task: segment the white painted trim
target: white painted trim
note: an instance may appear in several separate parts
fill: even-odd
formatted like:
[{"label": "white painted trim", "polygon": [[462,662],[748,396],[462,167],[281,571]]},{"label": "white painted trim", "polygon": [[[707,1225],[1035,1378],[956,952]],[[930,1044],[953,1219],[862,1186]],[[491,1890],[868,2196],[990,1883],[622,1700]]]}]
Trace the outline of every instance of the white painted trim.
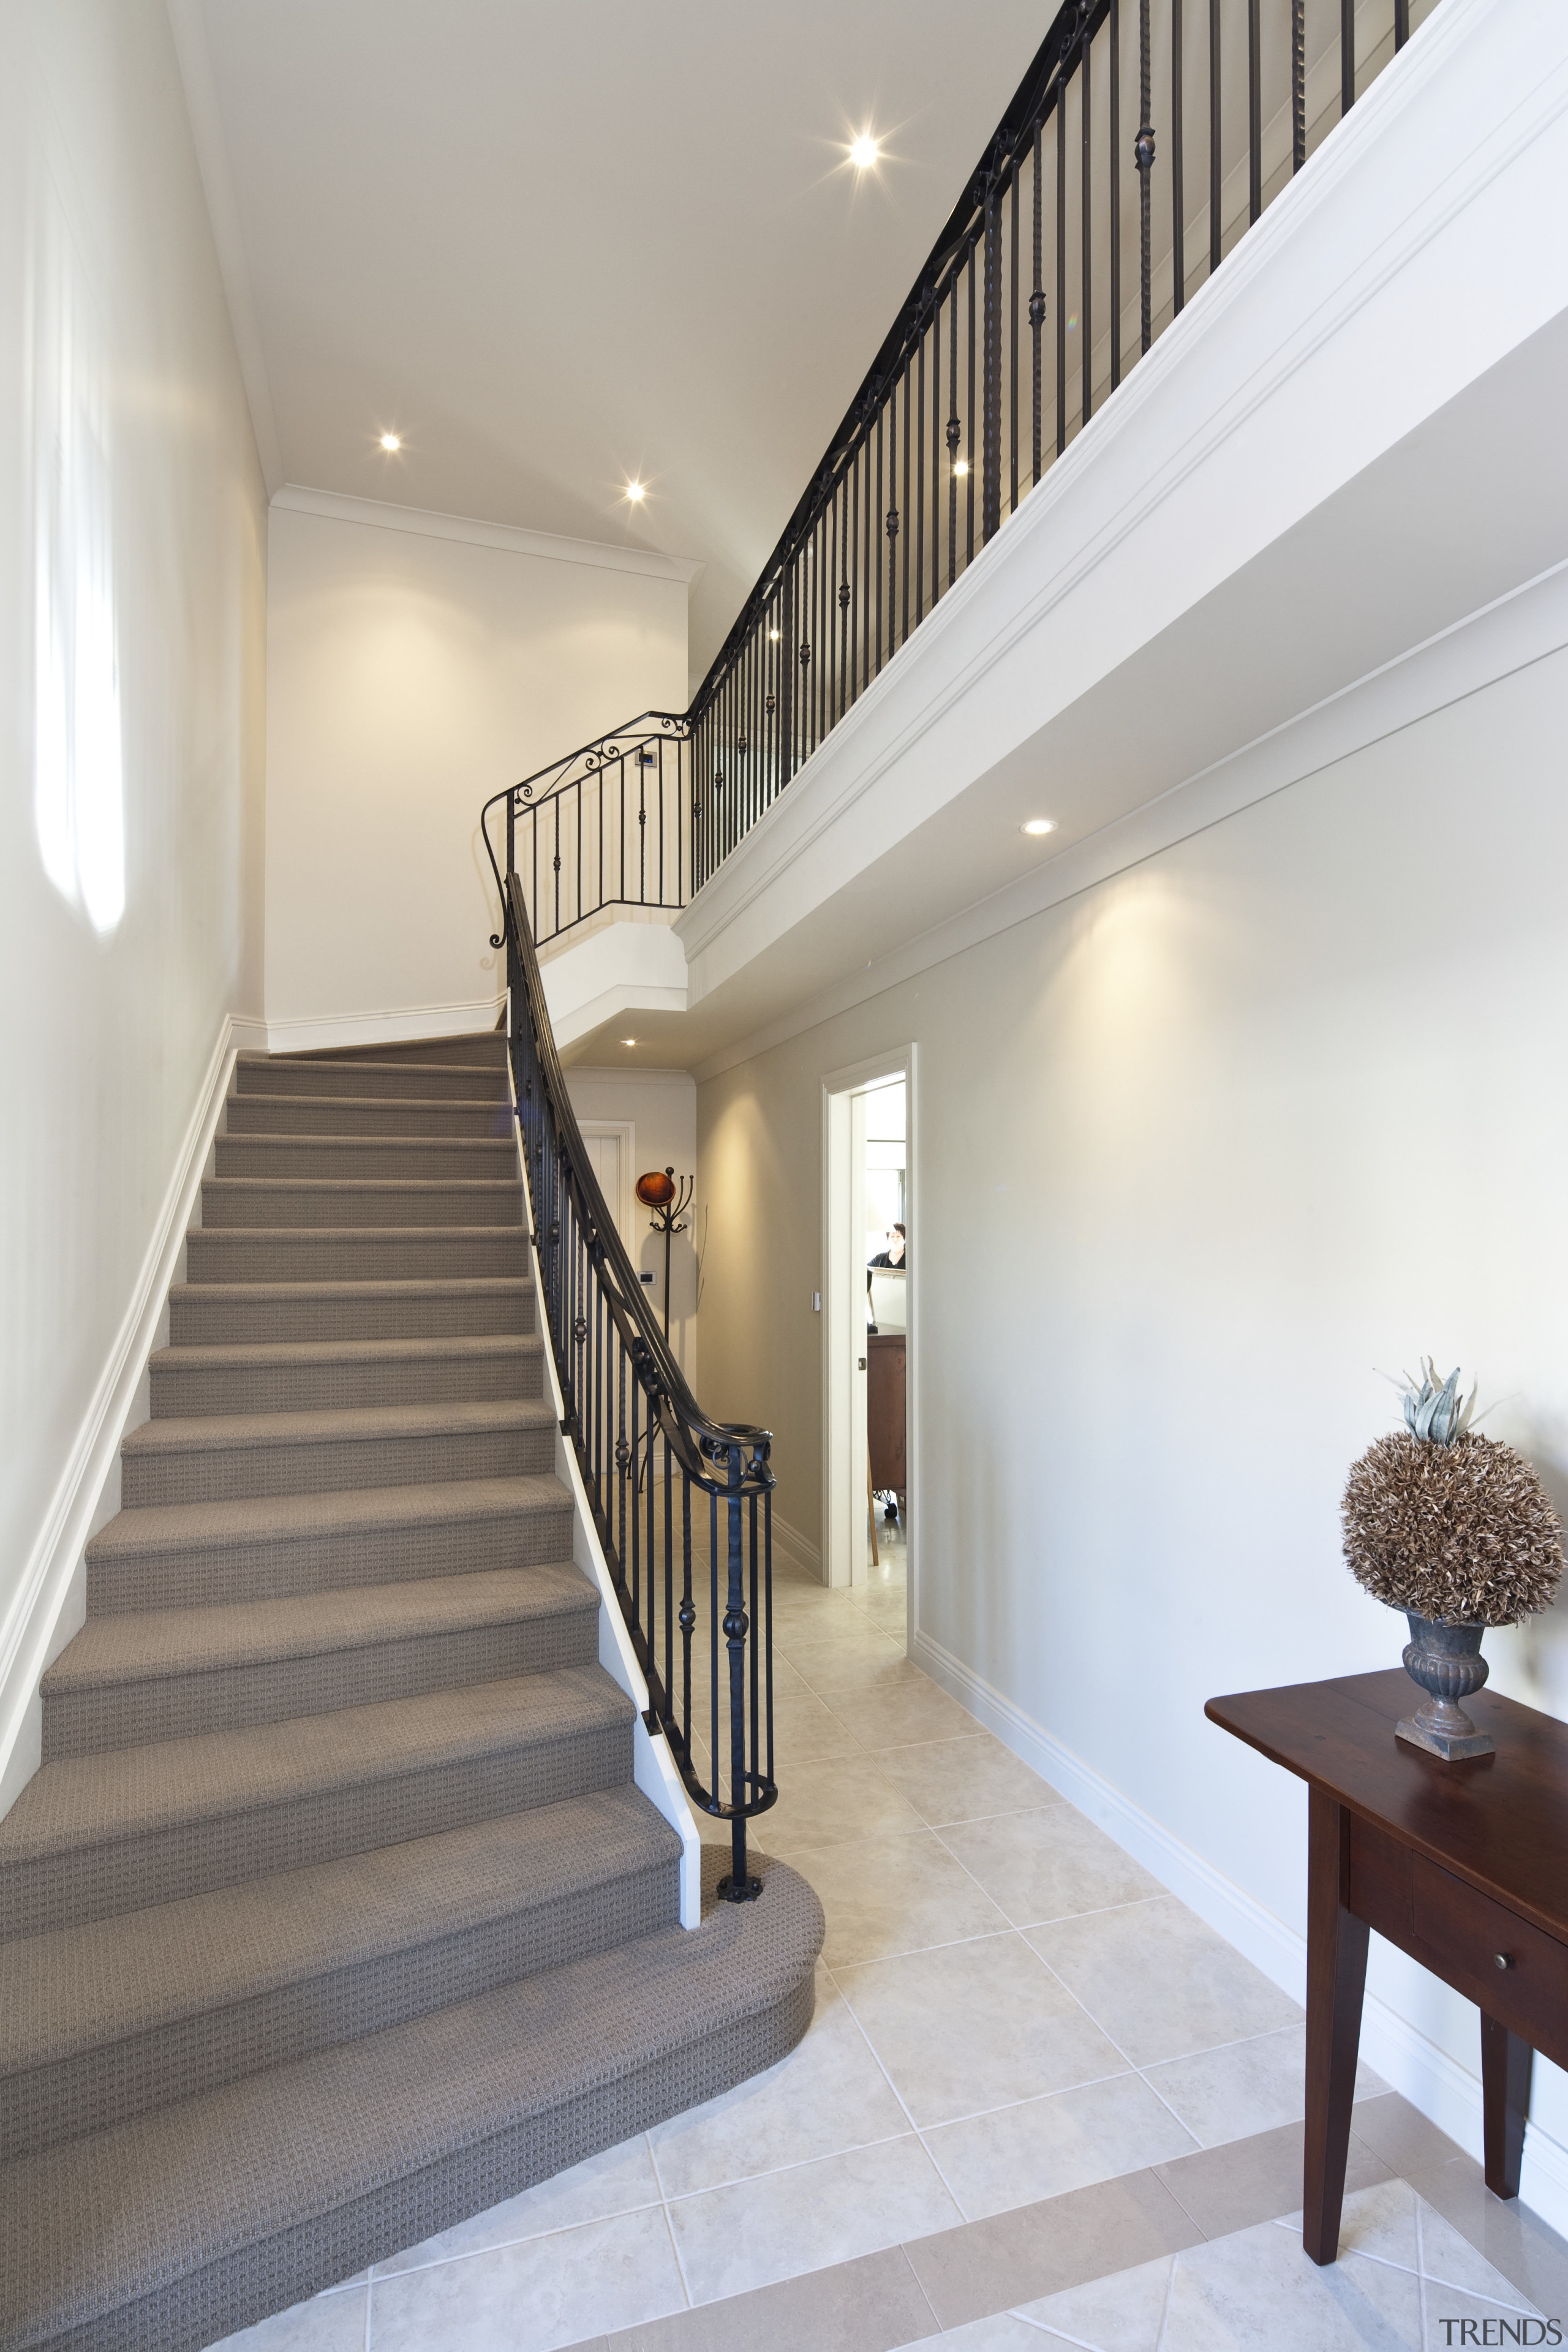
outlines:
[{"label": "white painted trim", "polygon": [[808,1538],[782,1517],[775,1506],[772,1519],[774,1552],[783,1552],[787,1559],[804,1572],[819,1581],[823,1580],[821,1548],[816,1541]]},{"label": "white painted trim", "polygon": [[524,555],[679,583],[690,588],[707,569],[702,562],[633,547],[586,541],[512,526],[285,483],[272,494],[271,504],[276,509]]},{"label": "white painted trim", "polygon": [[[927,1633],[917,1631],[910,1644],[913,1661],[1001,1740],[1299,2003],[1305,2001],[1307,1949],[1304,1937],[1264,1906],[1059,1741],[1025,1710]],[[1481,2157],[1482,2105],[1480,2082],[1380,1998],[1366,1995],[1360,2050],[1367,2063],[1472,2157]],[[1568,2152],[1532,2121],[1527,2128],[1521,2184],[1523,2201],[1560,2232],[1568,2231]]]},{"label": "white painted trim", "polygon": [[0,1813],[8,1809],[41,1759],[40,1676],[85,1616],[85,1545],[96,1528],[122,1437],[134,1420],[148,1359],[157,1342],[171,1285],[175,1280],[239,1046],[258,1034],[260,1024],[226,1015],[200,1086],[129,1302],[0,1629]]},{"label": "white painted trim", "polygon": [[[701,1840],[667,1739],[651,1738],[642,1718],[648,1706],[648,1687],[636,1655],[593,1518],[576,1456],[563,1433],[563,1403],[548,1330],[542,1330],[544,1371],[555,1423],[555,1471],[574,1499],[573,1558],[599,1592],[598,1664],[630,1697],[637,1712],[633,1733],[635,1783],[681,1837],[680,1915],[682,1927],[694,1930],[701,1921]],[[508,1087],[514,1109],[513,1132],[519,1171],[529,1199],[529,1255],[536,1300],[542,1312],[545,1291],[534,1240],[530,1175],[518,1122],[509,1059]]]},{"label": "white painted trim", "polygon": [[699,1085],[1073,898],[1528,667],[1568,646],[1568,562],[1521,584],[1137,809],[1047,860],[1031,873],[971,906],[691,1066]]},{"label": "white painted trim", "polygon": [[502,996],[377,1012],[300,1016],[267,1022],[266,1046],[272,1054],[293,1054],[490,1033],[496,1029],[506,999]]},{"label": "white painted trim", "polygon": [[190,126],[261,470],[269,496],[283,485],[284,471],[261,335],[235,190],[226,140],[200,0],[165,0]]}]

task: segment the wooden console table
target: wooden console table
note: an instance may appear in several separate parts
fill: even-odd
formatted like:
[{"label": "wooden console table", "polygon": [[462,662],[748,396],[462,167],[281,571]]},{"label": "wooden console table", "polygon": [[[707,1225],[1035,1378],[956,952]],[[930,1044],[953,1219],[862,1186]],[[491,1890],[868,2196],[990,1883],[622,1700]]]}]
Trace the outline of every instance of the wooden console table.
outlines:
[{"label": "wooden console table", "polygon": [[1395,1720],[1409,1711],[1414,1685],[1398,1670],[1210,1699],[1207,1717],[1309,1783],[1309,1934],[1303,2245],[1315,2263],[1332,2263],[1337,2252],[1370,1927],[1405,1951],[1480,2007],[1486,2183],[1500,2198],[1517,2194],[1533,2050],[1568,2065],[1568,1724],[1484,1690],[1466,1701],[1468,1713],[1496,1741],[1495,1754],[1447,1765],[1394,1738]]}]

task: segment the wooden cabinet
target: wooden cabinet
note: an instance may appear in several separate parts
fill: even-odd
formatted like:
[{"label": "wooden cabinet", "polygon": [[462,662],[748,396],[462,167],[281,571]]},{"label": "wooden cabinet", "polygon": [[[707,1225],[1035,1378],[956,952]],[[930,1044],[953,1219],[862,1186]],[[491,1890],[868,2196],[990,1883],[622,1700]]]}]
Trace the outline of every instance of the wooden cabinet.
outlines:
[{"label": "wooden cabinet", "polygon": [[907,1486],[906,1455],[906,1334],[888,1331],[868,1337],[867,1398],[871,1486],[878,1490],[903,1493]]}]

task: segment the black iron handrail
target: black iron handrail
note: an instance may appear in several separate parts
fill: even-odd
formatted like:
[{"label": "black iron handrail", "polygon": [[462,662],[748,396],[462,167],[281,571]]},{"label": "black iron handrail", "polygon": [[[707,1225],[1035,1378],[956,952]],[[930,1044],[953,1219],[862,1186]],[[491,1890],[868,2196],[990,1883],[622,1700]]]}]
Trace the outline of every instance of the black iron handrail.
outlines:
[{"label": "black iron handrail", "polygon": [[[686,1790],[701,1811],[731,1823],[732,1861],[720,1894],[742,1902],[761,1891],[747,1867],[746,1822],[773,1804],[771,1435],[762,1429],[714,1423],[701,1412],[653,1313],[588,1160],[555,1048],[521,877],[510,870],[501,896],[510,992],[509,1051],[546,1321],[563,1404],[563,1433],[574,1451],[594,1523],[648,1691],[647,1730],[667,1738]],[[708,1575],[694,1574],[692,1490],[708,1496]],[[693,1700],[693,1644],[705,1630],[708,1670]]]},{"label": "black iron handrail", "polygon": [[[1364,0],[1315,11],[1310,53],[1305,0],[1065,0],[687,713],[649,713],[509,791],[507,870],[522,873],[541,942],[606,906],[683,907],[753,825],[1195,292],[1352,105],[1437,0]],[[626,761],[636,756],[638,794],[629,795]],[[647,855],[657,812],[659,856]]]}]

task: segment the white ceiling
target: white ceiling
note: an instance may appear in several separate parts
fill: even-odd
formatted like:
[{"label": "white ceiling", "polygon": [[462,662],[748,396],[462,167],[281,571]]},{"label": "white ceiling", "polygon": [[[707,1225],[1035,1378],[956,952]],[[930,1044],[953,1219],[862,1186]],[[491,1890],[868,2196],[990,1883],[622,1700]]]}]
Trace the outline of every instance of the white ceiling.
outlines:
[{"label": "white ceiling", "polygon": [[[174,0],[205,172],[229,180],[214,210],[230,219],[226,268],[255,405],[270,409],[271,469],[290,483],[692,558],[706,566],[692,600],[692,675],[700,677],[760,569],[1050,21],[1053,0],[997,0],[971,14],[941,0],[685,1],[660,10],[633,0],[547,8],[534,0]],[[887,161],[863,180],[844,161],[847,137],[868,123],[887,139]],[[389,460],[375,445],[386,428],[405,436],[405,453]],[[621,495],[633,475],[650,485],[640,510]]]}]

